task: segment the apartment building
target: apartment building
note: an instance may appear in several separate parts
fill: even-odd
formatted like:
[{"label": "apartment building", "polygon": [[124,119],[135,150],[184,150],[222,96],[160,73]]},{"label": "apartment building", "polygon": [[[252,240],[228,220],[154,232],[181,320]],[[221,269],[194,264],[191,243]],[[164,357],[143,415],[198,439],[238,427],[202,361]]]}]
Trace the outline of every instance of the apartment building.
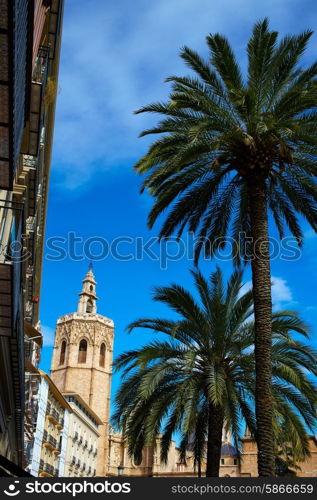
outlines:
[{"label": "apartment building", "polygon": [[64,472],[67,444],[69,432],[69,419],[72,409],[61,393],[47,374],[41,370],[39,370],[41,380],[38,395],[38,407],[36,427],[32,457],[32,461],[28,469],[33,476],[48,477],[54,477],[63,476]]},{"label": "apartment building", "polygon": [[[63,9],[64,0],[0,0],[0,53],[1,57],[0,72],[0,474],[10,474],[10,466],[14,475],[19,475],[29,453],[32,430],[29,419],[33,417],[33,431],[36,415],[33,411],[25,416],[25,401],[30,395],[30,378],[28,370],[25,378],[25,354],[29,349],[29,334],[25,331],[34,328],[33,337],[39,336],[38,329],[42,264],[48,187],[51,158],[56,98],[58,93],[58,77]],[[24,431],[26,435],[26,448],[24,448]]]},{"label": "apartment building", "polygon": [[73,410],[69,417],[68,438],[65,461],[64,476],[71,477],[92,477],[96,476],[97,466],[98,440],[100,435],[98,431],[98,426],[102,425],[102,421],[81,397],[80,395],[72,392],[67,392],[62,394]]}]

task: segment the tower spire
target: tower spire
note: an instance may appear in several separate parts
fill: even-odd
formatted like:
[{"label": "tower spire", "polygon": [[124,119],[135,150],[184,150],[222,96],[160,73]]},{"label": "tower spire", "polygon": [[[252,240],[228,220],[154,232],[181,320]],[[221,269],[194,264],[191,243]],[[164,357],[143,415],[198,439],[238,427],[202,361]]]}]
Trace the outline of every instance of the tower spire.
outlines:
[{"label": "tower spire", "polygon": [[96,284],[95,277],[92,270],[92,262],[90,262],[87,274],[82,282],[83,283],[82,290],[79,294],[80,297],[78,303],[78,307],[77,311],[80,313],[90,313],[94,314],[97,312],[96,303],[98,299],[96,295],[96,289],[95,291]]}]

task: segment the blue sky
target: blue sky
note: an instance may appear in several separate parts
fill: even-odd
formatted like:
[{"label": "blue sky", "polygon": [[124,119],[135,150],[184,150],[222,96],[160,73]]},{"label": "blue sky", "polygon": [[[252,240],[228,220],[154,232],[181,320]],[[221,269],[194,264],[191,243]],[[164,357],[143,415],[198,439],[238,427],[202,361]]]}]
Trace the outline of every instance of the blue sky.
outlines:
[{"label": "blue sky", "polygon": [[[155,3],[144,0],[66,0],[55,133],[46,236],[67,238],[69,231],[86,240],[96,237],[111,241],[121,236],[147,239],[156,235],[157,228],[149,232],[146,226],[146,220],[151,201],[147,195],[139,196],[140,180],[130,168],[145,151],[149,140],[136,138],[140,131],[152,123],[153,117],[141,115],[134,116],[132,111],[143,105],[166,98],[169,87],[163,80],[171,74],[188,74],[187,69],[178,55],[181,46],[186,45],[206,55],[205,35],[219,31],[227,35],[238,54],[242,67],[245,67],[244,48],[254,22],[268,15],[272,27],[283,34],[317,28],[317,11],[312,0],[267,0],[261,3],[250,0],[161,0]],[[165,285],[174,281],[191,288],[188,268],[192,264],[185,258],[168,264],[167,269],[161,269],[160,262],[149,259],[120,261],[109,257],[94,263],[94,270],[98,283],[97,292],[99,297],[98,312],[114,320],[116,326],[114,353],[140,345],[152,336],[140,330],[128,336],[125,330],[127,324],[138,317],[170,315],[164,307],[151,301],[152,285]],[[48,255],[57,255],[46,247],[41,302],[41,318],[45,343],[41,365],[44,370],[49,371],[55,323],[59,316],[76,310],[82,280],[88,266],[88,260],[79,257],[83,246],[78,243],[78,259],[49,260]],[[304,227],[307,237],[301,258],[291,263],[279,260],[272,261],[272,273],[275,278],[273,296],[276,306],[296,308],[311,325],[313,330],[317,331],[317,310],[315,287],[317,276],[317,238],[308,227]],[[316,44],[315,34],[303,59],[307,65],[313,61]],[[215,268],[215,262],[206,262],[200,266],[207,273]],[[126,243],[119,247],[126,256],[132,248]],[[114,375],[112,398],[119,382],[119,375]],[[100,253],[100,245],[91,245],[91,253]],[[222,266],[227,274],[231,271],[231,264]],[[250,271],[246,268],[245,279],[250,280]]]}]

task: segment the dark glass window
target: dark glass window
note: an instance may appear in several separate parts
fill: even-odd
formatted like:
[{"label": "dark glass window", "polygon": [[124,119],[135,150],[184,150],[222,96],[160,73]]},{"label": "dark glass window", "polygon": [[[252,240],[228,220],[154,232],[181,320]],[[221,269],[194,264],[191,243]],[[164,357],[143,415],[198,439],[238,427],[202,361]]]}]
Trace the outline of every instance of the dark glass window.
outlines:
[{"label": "dark glass window", "polygon": [[80,342],[79,346],[78,359],[78,363],[84,363],[86,362],[87,350],[87,341],[84,339],[83,338]]},{"label": "dark glass window", "polygon": [[64,364],[65,360],[66,346],[66,342],[67,341],[63,340],[61,345],[60,358],[59,364],[61,365]]},{"label": "dark glass window", "polygon": [[104,367],[105,365],[105,358],[106,348],[104,343],[102,343],[100,347],[100,353],[99,366]]}]

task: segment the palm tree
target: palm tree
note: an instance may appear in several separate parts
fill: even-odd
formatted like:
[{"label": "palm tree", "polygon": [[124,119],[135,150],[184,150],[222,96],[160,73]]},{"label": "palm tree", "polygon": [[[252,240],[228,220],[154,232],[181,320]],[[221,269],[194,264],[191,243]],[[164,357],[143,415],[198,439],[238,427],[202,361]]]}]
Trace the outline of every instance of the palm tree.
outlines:
[{"label": "palm tree", "polygon": [[140,135],[161,134],[135,166],[138,173],[146,176],[141,190],[147,189],[155,199],[148,221],[150,228],[165,209],[170,208],[160,231],[160,238],[166,238],[175,232],[180,236],[186,228],[200,237],[195,250],[196,262],[203,248],[207,256],[224,247],[227,235],[231,234],[235,243],[233,254],[234,262],[251,261],[252,270],[255,328],[256,388],[256,409],[259,476],[274,476],[271,375],[272,311],[270,257],[268,234],[268,212],[271,212],[281,238],[284,236],[285,224],[301,246],[302,234],[296,212],[306,219],[313,229],[317,231],[316,184],[317,162],[315,152],[317,141],[317,93],[316,88],[317,62],[305,70],[299,66],[300,59],[312,34],[309,30],[297,36],[286,36],[278,43],[278,33],[270,30],[267,19],[255,24],[252,35],[247,46],[248,70],[245,79],[229,43],[221,34],[206,36],[210,54],[207,62],[191,49],[184,47],[180,55],[195,74],[185,77],[172,76],[166,80],[172,83],[172,90],[166,103],[155,103],[142,108],[136,113],[157,113],[165,117],[156,126],[145,131]]},{"label": "palm tree", "polygon": [[[181,432],[180,458],[184,461],[189,447],[193,452],[199,475],[207,441],[207,461],[206,476],[218,477],[222,438],[222,431],[225,424],[231,431],[238,450],[241,420],[246,422],[252,434],[257,435],[253,405],[255,394],[254,345],[254,326],[252,300],[252,290],[242,293],[242,271],[234,272],[225,288],[221,271],[217,269],[207,281],[199,271],[192,271],[199,299],[198,303],[189,292],[176,284],[155,289],[154,300],[164,303],[180,316],[176,321],[164,319],[139,319],[128,326],[129,332],[138,326],[168,335],[167,341],[156,340],[139,349],[126,352],[119,356],[113,365],[116,370],[123,370],[123,382],[116,396],[116,410],[113,420],[114,425],[122,428],[127,439],[129,452],[137,462],[141,462],[143,446],[153,445],[158,434],[162,431],[161,446],[161,459],[166,462],[172,436],[177,431]],[[317,399],[317,391],[304,372],[316,373],[316,354],[306,345],[290,336],[292,331],[308,337],[307,327],[292,311],[282,311],[273,314],[272,324],[273,338],[273,378],[274,442],[281,443],[281,429],[288,429],[287,438],[304,456],[308,451],[305,424],[312,429],[315,423],[315,407]]]}]

